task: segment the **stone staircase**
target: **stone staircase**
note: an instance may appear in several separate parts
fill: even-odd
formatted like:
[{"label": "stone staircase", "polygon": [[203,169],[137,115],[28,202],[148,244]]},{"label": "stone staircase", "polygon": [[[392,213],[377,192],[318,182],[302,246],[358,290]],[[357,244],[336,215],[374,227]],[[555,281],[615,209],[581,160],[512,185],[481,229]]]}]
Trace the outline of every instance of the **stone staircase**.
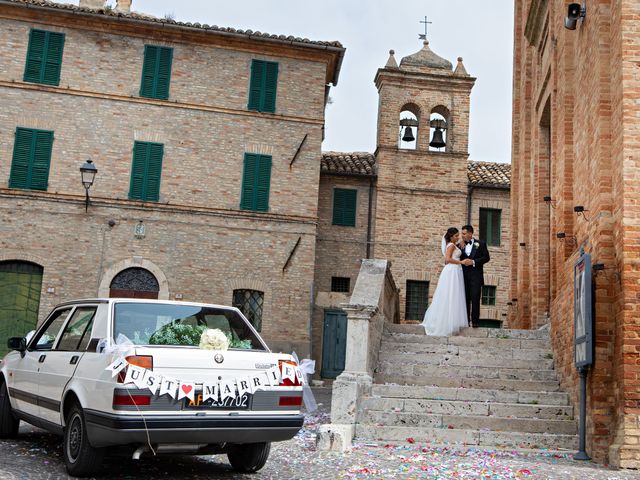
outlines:
[{"label": "stone staircase", "polygon": [[428,337],[420,325],[396,325],[386,323],[371,395],[364,399],[355,432],[357,440],[393,441],[398,442],[412,438],[417,442],[452,443],[499,448],[577,450],[577,423],[567,394],[562,392],[554,370],[547,331],[492,329],[465,329],[456,337]]}]

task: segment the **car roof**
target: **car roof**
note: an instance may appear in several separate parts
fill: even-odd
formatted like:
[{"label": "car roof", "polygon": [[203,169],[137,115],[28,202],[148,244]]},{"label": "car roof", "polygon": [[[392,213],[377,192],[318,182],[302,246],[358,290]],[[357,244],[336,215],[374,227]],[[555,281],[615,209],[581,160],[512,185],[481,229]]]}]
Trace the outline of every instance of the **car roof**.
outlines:
[{"label": "car roof", "polygon": [[237,308],[232,306],[214,304],[199,302],[194,302],[170,300],[147,299],[129,298],[86,298],[84,299],[80,299],[70,300],[59,304],[54,308],[90,303],[138,303],[161,304],[165,304],[189,306],[202,306],[232,310],[237,310]]}]

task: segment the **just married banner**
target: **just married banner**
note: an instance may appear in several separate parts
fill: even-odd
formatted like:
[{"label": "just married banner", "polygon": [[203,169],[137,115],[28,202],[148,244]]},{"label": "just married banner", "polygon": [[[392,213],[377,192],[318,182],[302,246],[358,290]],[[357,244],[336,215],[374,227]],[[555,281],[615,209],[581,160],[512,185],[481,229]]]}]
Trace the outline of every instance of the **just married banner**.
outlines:
[{"label": "just married banner", "polygon": [[271,386],[278,386],[282,380],[298,381],[302,386],[304,375],[298,366],[285,363],[252,375],[233,377],[227,377],[215,382],[197,381],[186,381],[157,374],[148,369],[129,364],[124,357],[119,357],[105,369],[114,377],[126,368],[124,384],[134,384],[140,389],[147,389],[154,395],[168,395],[177,400],[185,398],[194,401],[196,389],[201,389],[203,402],[209,399],[223,401],[228,398],[242,397],[246,393],[254,393],[259,390],[263,390]]}]

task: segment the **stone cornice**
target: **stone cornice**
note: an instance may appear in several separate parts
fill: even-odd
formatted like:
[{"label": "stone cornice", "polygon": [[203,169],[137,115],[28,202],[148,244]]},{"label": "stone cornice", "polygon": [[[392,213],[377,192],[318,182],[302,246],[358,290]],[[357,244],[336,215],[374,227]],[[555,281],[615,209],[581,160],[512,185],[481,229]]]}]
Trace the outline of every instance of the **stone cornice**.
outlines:
[{"label": "stone cornice", "polygon": [[[151,202],[144,202],[121,199],[113,199],[91,196],[89,210],[93,208],[109,208],[160,213],[173,213],[200,216],[211,216],[244,220],[258,220],[266,222],[306,224],[317,226],[317,219],[313,217],[277,214],[266,212],[257,213],[250,211],[212,208],[175,204],[167,204]],[[0,199],[26,200],[70,204],[76,204],[84,209],[85,196],[27,190],[0,188]]]},{"label": "stone cornice", "polygon": [[448,75],[438,75],[426,73],[414,72],[395,69],[379,68],[375,76],[374,83],[379,91],[383,80],[389,84],[404,87],[410,86],[425,87],[448,91],[457,91],[467,93],[473,88],[476,78],[468,76],[460,76],[452,74]]}]

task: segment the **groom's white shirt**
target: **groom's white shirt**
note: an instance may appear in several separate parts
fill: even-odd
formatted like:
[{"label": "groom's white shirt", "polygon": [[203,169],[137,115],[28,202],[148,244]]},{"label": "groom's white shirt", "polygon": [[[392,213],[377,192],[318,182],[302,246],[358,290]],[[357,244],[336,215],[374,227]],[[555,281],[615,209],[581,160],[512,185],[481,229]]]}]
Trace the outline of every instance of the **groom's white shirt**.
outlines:
[{"label": "groom's white shirt", "polygon": [[472,238],[470,242],[470,243],[465,245],[465,253],[468,257],[470,255],[472,250],[473,244],[475,242],[475,238]]}]

